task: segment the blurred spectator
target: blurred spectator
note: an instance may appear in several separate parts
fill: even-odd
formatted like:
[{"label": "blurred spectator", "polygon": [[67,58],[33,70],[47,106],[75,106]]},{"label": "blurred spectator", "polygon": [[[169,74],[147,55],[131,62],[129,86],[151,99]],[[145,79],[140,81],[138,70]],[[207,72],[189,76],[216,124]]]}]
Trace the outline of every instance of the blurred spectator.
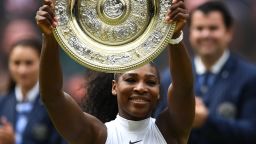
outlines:
[{"label": "blurred spectator", "polygon": [[80,105],[82,104],[82,100],[86,98],[87,92],[87,80],[85,76],[81,74],[76,74],[71,76],[70,76],[68,80],[64,83],[66,83],[65,90],[67,93],[71,95],[76,102]]},{"label": "blurred spectator", "polygon": [[3,1],[4,11],[6,15],[4,16],[9,19],[20,18],[34,18],[37,9],[38,9],[40,1],[36,0],[1,0]]},{"label": "blurred spectator", "polygon": [[23,39],[35,38],[39,38],[38,33],[38,31],[33,23],[25,19],[16,19],[11,21],[7,24],[3,33],[2,47],[1,51],[4,53],[8,54],[9,50],[10,50],[10,46],[19,41]]},{"label": "blurred spectator", "polygon": [[[192,10],[200,4],[203,4],[204,2],[211,1],[221,1],[226,4],[230,11],[231,11],[232,15],[236,21],[234,25],[234,31],[235,35],[233,35],[233,41],[230,43],[232,50],[238,53],[245,58],[250,60],[255,63],[256,63],[256,47],[255,49],[256,41],[253,39],[256,37],[256,33],[254,32],[256,29],[255,24],[252,22],[255,21],[255,12],[253,12],[253,9],[255,9],[255,4],[254,6],[255,1],[251,0],[192,0],[187,0],[189,1],[185,1],[187,7],[190,11]],[[190,45],[188,40],[186,36],[185,39],[186,45],[190,46]],[[185,32],[187,32],[186,29]]]},{"label": "blurred spectator", "polygon": [[19,41],[23,39],[35,38],[39,38],[37,31],[37,30],[34,25],[30,21],[21,19],[17,19],[17,20],[10,21],[6,26],[2,35],[4,37],[1,39],[0,60],[0,81],[1,79],[0,88],[0,95],[6,93],[7,81],[9,75],[7,71],[7,56],[10,50],[10,46]]},{"label": "blurred spectator", "polygon": [[11,77],[12,78],[9,87],[8,95],[3,98],[0,102],[0,117],[5,117],[7,121],[12,125],[15,132],[15,136],[16,144],[60,144],[64,140],[60,137],[52,124],[47,112],[39,97],[39,85],[38,81],[39,71],[39,66],[41,47],[41,43],[33,38],[29,40],[23,40],[19,41],[11,47],[9,58],[9,69]]},{"label": "blurred spectator", "polygon": [[[233,22],[232,17],[224,4],[220,2],[213,1],[205,3],[192,11],[189,29],[190,29],[190,35],[189,39],[195,54],[193,66],[195,75],[195,82],[196,104],[194,126],[191,134],[189,143],[194,144],[251,144],[256,143],[256,115],[255,111],[256,107],[256,91],[255,87],[256,83],[256,67],[253,65],[240,58],[228,49],[233,35]],[[165,91],[170,83],[170,74],[164,71],[163,78],[163,84]]]}]

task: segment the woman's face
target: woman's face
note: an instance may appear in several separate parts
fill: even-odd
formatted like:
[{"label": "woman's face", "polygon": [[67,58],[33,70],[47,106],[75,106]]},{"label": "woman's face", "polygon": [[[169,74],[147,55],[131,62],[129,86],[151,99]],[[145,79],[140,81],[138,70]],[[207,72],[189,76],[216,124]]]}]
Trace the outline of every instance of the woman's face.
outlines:
[{"label": "woman's face", "polygon": [[18,46],[14,47],[10,54],[9,61],[9,67],[10,73],[13,79],[16,83],[18,85],[22,87],[23,88],[29,89],[33,87],[38,80],[39,68],[39,60],[40,60],[38,52],[34,49],[29,46]]},{"label": "woman's face", "polygon": [[124,73],[120,75],[117,81],[113,81],[112,91],[113,95],[117,95],[118,106],[119,110],[119,115],[127,119],[132,120],[141,120],[146,118],[150,116],[157,103],[159,96],[160,86],[156,68],[152,66],[149,64],[147,64],[135,70],[132,70]]}]

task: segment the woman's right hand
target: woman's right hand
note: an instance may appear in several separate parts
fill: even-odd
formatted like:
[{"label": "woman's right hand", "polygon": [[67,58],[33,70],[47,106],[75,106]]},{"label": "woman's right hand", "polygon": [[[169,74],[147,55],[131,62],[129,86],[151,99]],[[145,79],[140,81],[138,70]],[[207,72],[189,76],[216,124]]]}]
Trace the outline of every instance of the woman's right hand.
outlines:
[{"label": "woman's right hand", "polygon": [[35,17],[37,25],[38,25],[42,32],[43,33],[46,35],[51,35],[54,28],[56,28],[57,24],[57,19],[54,13],[54,4],[55,0],[44,0],[43,4],[44,5],[40,7],[36,14],[36,17]]}]

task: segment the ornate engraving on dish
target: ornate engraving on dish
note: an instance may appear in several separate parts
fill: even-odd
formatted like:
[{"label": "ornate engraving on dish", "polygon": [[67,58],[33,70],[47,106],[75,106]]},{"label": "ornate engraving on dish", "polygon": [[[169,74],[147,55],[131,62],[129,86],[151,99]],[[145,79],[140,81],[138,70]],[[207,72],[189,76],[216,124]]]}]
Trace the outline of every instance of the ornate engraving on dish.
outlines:
[{"label": "ornate engraving on dish", "polygon": [[65,25],[67,23],[69,19],[66,12],[67,12],[67,5],[66,1],[60,1],[62,2],[58,2],[57,6],[56,4],[56,9],[55,14],[56,12],[57,18],[59,23],[57,24],[61,25]]},{"label": "ornate engraving on dish", "polygon": [[119,17],[123,14],[124,10],[124,3],[123,5],[122,1],[118,0],[106,0],[103,5],[103,11],[108,17],[109,15],[109,17],[114,19]]},{"label": "ornate engraving on dish", "polygon": [[108,62],[111,64],[116,64],[118,62],[125,63],[130,61],[131,60],[131,56],[128,54],[125,54],[121,55],[112,55],[107,57]]},{"label": "ornate engraving on dish", "polygon": [[[101,43],[108,45],[117,45],[124,44],[133,40],[137,38],[146,28],[149,22],[148,15],[148,7],[146,4],[128,0],[102,0],[98,2],[96,1],[89,0],[81,4],[80,12],[81,17],[80,22],[83,29],[87,34],[95,40]],[[131,8],[127,8],[125,4],[129,3],[132,5]],[[101,3],[103,3],[103,10],[101,10]],[[119,20],[119,19],[122,15],[123,18]],[[123,16],[125,14],[128,16]]]},{"label": "ornate engraving on dish", "polygon": [[153,7],[154,13],[149,7],[149,0],[76,0],[75,5],[73,0],[56,0],[56,15],[58,19],[58,27],[56,28],[54,33],[57,40],[64,50],[75,60],[83,65],[99,71],[110,72],[119,72],[135,68],[155,58],[164,48],[167,44],[167,39],[171,37],[175,28],[175,23],[170,25],[165,23],[164,18],[170,4],[169,0],[151,0],[158,4]]}]

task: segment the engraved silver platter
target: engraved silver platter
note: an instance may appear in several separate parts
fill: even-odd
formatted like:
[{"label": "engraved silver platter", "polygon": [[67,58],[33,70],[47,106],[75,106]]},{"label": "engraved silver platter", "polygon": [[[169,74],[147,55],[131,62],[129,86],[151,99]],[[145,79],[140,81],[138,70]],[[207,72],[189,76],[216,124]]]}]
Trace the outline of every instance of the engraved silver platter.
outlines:
[{"label": "engraved silver platter", "polygon": [[171,38],[174,32],[176,23],[169,24],[165,23],[165,16],[171,4],[171,0],[56,0],[55,8],[55,12],[58,19],[58,25],[54,32],[55,37],[60,45],[65,51],[70,56],[79,63],[94,70],[106,72],[121,72],[133,69],[146,63],[147,63],[157,57],[166,46],[169,38]]}]

